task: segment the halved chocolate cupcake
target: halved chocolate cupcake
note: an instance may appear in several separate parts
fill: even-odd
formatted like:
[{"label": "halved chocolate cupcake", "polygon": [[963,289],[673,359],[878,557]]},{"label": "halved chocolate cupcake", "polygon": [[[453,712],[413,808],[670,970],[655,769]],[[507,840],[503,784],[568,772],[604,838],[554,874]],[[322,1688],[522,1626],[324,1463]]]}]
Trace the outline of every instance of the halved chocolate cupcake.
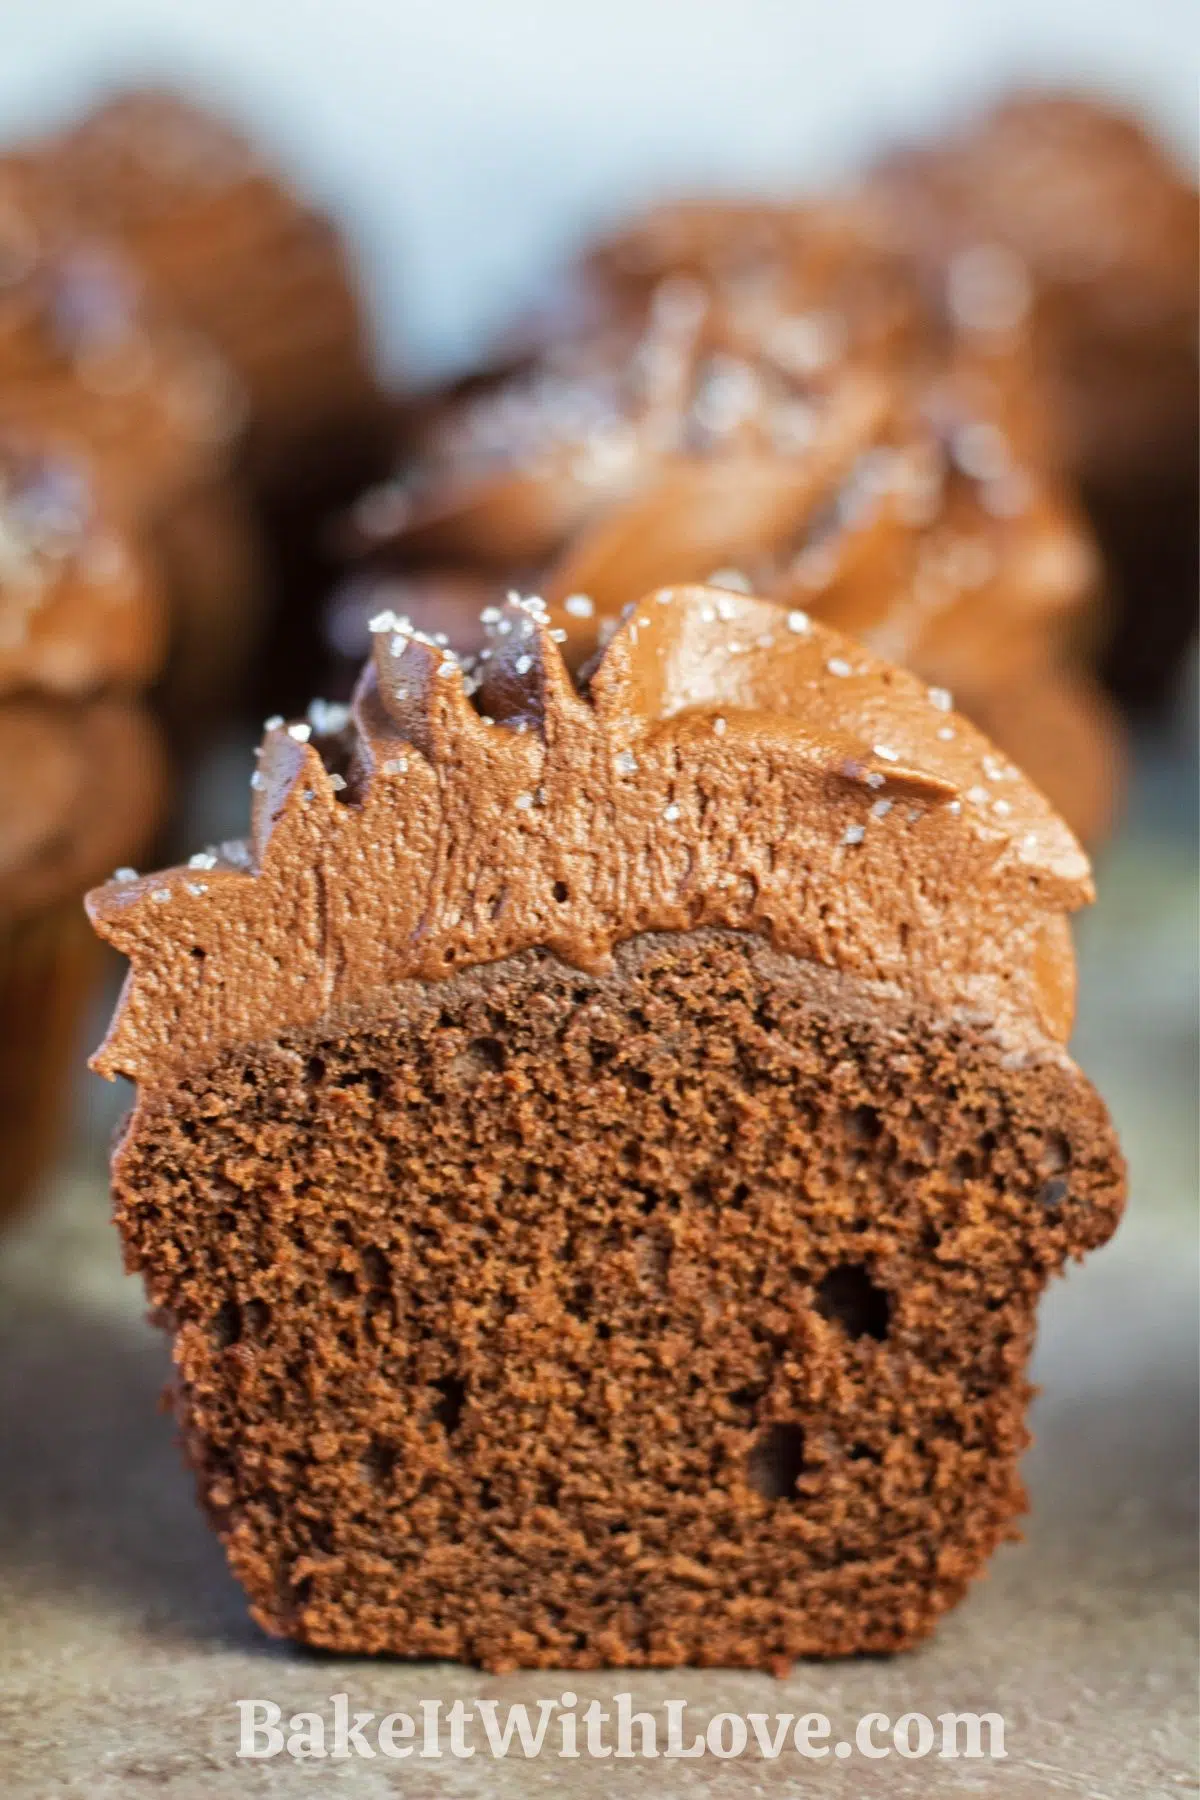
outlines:
[{"label": "halved chocolate cupcake", "polygon": [[453,1657],[491,1667],[716,1664],[783,1668],[794,1656],[898,1649],[918,1641],[961,1596],[1024,1505],[1019,1476],[1036,1302],[1050,1274],[1112,1233],[1123,1201],[1123,1166],[1103,1107],[1066,1052],[1075,983],[1068,915],[1091,896],[1087,862],[1069,831],[1011,764],[919,681],[792,609],[716,589],[652,593],[609,632],[530,601],[489,613],[485,651],[470,663],[387,617],[352,710],[268,730],[255,776],[252,835],[157,876],[108,884],[89,901],[98,931],[131,958],[131,978],[96,1067],[137,1081],[137,1103],[114,1155],[115,1208],[126,1251],[175,1347],[177,1414],[205,1507],[264,1627],[329,1649]]}]

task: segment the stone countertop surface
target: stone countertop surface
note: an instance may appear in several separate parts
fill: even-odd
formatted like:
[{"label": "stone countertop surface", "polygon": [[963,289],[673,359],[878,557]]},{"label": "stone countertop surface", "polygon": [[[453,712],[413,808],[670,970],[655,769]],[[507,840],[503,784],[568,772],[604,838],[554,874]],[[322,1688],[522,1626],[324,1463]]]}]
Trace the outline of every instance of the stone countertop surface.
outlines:
[{"label": "stone countertop surface", "polygon": [[[307,1792],[338,1781],[361,1795],[436,1800],[560,1794],[598,1800],[637,1790],[663,1796],[828,1796],[835,1800],[990,1794],[1005,1800],[1156,1800],[1197,1791],[1197,937],[1195,849],[1152,770],[1139,781],[1136,831],[1126,831],[1100,864],[1100,902],[1081,930],[1083,1000],[1075,1050],[1112,1107],[1132,1168],[1131,1210],[1114,1243],[1054,1287],[1044,1306],[1035,1373],[1042,1386],[1025,1471],[1033,1503],[1023,1542],[1000,1551],[988,1576],[924,1649],[901,1658],[798,1665],[787,1679],[723,1671],[496,1677],[449,1665],[329,1658],[271,1643],[256,1630],[196,1509],[158,1398],[168,1370],[165,1345],[146,1324],[140,1286],[121,1275],[96,1128],[48,1196],[0,1246],[0,1794],[7,1800],[125,1800],[143,1793],[178,1800]],[[237,1698],[273,1699],[286,1717],[348,1691],[355,1709],[414,1712],[422,1701],[555,1699],[567,1686],[586,1704],[628,1689],[639,1707],[686,1700],[689,1738],[716,1712],[824,1712],[837,1736],[867,1712],[999,1711],[1006,1723],[1004,1761],[762,1757],[657,1762],[504,1758],[318,1762],[239,1760]]]}]

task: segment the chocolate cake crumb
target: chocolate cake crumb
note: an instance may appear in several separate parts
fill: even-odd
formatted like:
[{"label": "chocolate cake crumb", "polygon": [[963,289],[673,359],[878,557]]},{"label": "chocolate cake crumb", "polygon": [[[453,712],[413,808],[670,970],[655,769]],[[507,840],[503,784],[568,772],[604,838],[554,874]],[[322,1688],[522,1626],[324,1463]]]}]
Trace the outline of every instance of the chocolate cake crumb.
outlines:
[{"label": "chocolate cake crumb", "polygon": [[406,981],[368,1005],[266,1043],[228,1045],[211,1064],[144,1093],[115,1163],[117,1214],[128,1256],[175,1341],[175,1406],[202,1500],[265,1629],[330,1650],[457,1658],[490,1668],[702,1665],[783,1669],[797,1656],[897,1650],[920,1640],[961,1594],[1024,1507],[1019,1475],[1036,1302],[1049,1276],[1112,1232],[1121,1204],[1121,1162],[1102,1104],[1056,1043],[1006,1037],[973,1017],[781,953],[756,933],[703,929],[638,935],[617,948],[611,973],[587,974],[536,948],[434,982]]}]

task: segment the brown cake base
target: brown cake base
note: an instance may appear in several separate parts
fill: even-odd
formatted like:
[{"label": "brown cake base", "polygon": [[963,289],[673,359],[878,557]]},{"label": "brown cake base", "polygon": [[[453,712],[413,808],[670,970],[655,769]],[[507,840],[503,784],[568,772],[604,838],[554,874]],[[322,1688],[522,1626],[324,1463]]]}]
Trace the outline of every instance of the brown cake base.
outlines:
[{"label": "brown cake base", "polygon": [[175,1342],[177,1413],[205,1507],[265,1629],[328,1649],[462,1659],[490,1668],[729,1664],[782,1670],[796,1656],[896,1650],[917,1642],[961,1595],[1024,1506],[1019,1476],[1035,1304],[1049,1274],[1112,1233],[1122,1200],[1121,1161],[1101,1102],[1058,1047],[914,1008],[904,997],[777,954],[757,937],[709,930],[634,939],[599,980],[537,952],[392,996],[387,1015],[258,1048],[141,1105],[116,1156],[117,1214],[129,1256]]}]

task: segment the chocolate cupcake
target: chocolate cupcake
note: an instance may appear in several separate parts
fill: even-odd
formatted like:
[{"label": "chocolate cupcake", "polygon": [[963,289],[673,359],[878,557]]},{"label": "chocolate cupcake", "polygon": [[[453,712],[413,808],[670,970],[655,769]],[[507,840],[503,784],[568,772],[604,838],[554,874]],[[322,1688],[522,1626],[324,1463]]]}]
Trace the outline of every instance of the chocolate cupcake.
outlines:
[{"label": "chocolate cupcake", "polygon": [[224,362],[202,340],[154,315],[131,268],[99,244],[69,238],[45,215],[14,202],[0,213],[0,237],[7,231],[9,260],[19,258],[19,272],[0,295],[0,428],[55,442],[90,463],[104,487],[107,507],[120,512],[158,566],[170,603],[173,642],[165,696],[173,722],[182,733],[195,734],[237,689],[258,629],[263,589],[255,527],[234,475],[233,463],[245,413],[239,388]]},{"label": "chocolate cupcake", "polygon": [[492,1668],[704,1665],[785,1668],[794,1656],[894,1650],[916,1643],[964,1592],[1024,1505],[1019,1474],[1036,1303],[1049,1276],[1112,1233],[1123,1200],[1122,1164],[1102,1105],[1066,1053],[1075,981],[1068,915],[1091,896],[1086,857],[1038,792],[915,678],[777,604],[704,588],[651,594],[602,643],[529,602],[490,615],[488,654],[469,665],[385,618],[352,713],[268,731],[256,774],[251,838],[90,897],[96,928],[131,959],[132,975],[96,1067],[137,1081],[137,1103],[114,1154],[116,1214],[127,1257],[174,1342],[176,1411],[204,1505],[265,1629],[329,1649],[457,1658]]},{"label": "chocolate cupcake", "polygon": [[134,696],[157,677],[165,653],[167,617],[157,575],[119,513],[108,512],[91,465],[56,445],[0,434],[0,1215],[5,1215],[27,1194],[49,1158],[66,1115],[86,1003],[94,991],[100,958],[80,905],[83,891],[100,875],[147,848],[160,821],[166,779],[156,729]]},{"label": "chocolate cupcake", "polygon": [[1019,94],[942,143],[892,157],[871,177],[863,196],[913,248],[959,329],[983,344],[1001,345],[1015,333],[1028,338],[1064,466],[1081,485],[1114,569],[1120,610],[1105,666],[1120,694],[1134,702],[1160,699],[1182,664],[1183,648],[1195,628],[1197,553],[1198,332],[1200,328],[1200,212],[1195,185],[1133,117],[1093,100],[1070,94]]},{"label": "chocolate cupcake", "polygon": [[295,486],[315,458],[324,466],[360,459],[350,478],[366,479],[384,423],[361,304],[345,250],[331,222],[298,195],[283,176],[223,120],[171,93],[150,90],[118,95],[45,148],[47,179],[75,227],[120,244],[159,306],[209,339],[237,374],[248,402],[252,462],[260,479],[271,485]]},{"label": "chocolate cupcake", "polygon": [[[379,591],[402,579],[417,608],[378,599],[466,651],[459,618],[437,618],[449,575],[492,570],[497,589],[513,578],[555,602],[577,595],[601,618],[613,619],[633,596],[670,581],[731,580],[814,613],[952,692],[969,717],[987,715],[997,741],[1023,768],[1036,769],[1052,800],[1089,842],[1103,837],[1114,810],[1123,756],[1120,727],[1086,666],[1092,640],[1101,630],[1099,565],[1082,513],[1047,467],[1045,429],[1020,353],[983,355],[934,331],[901,360],[889,338],[825,325],[837,356],[814,355],[812,314],[791,314],[760,279],[750,304],[727,288],[670,278],[653,289],[638,335],[637,314],[549,349],[538,363],[458,400],[434,429],[406,484],[372,490],[356,509],[358,531],[386,572]],[[1072,696],[1072,763],[1063,764],[1052,712],[1055,689]],[[1007,704],[1031,683],[1049,705]],[[337,599],[336,626],[344,629],[353,599]],[[862,309],[879,326],[882,308]]]}]

